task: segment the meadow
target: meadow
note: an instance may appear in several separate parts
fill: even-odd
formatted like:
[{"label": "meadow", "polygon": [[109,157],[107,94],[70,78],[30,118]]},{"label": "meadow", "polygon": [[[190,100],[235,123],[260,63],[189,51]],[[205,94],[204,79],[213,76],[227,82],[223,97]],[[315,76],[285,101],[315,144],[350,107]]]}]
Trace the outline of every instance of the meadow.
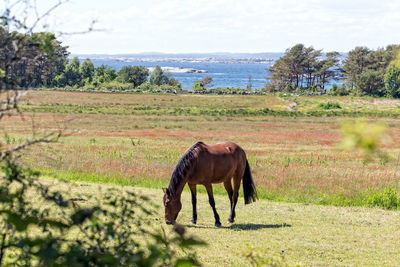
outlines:
[{"label": "meadow", "polygon": [[[32,146],[22,154],[21,160],[32,169],[40,171],[43,177],[50,178],[57,188],[65,188],[67,180],[72,182],[67,190],[70,194],[99,194],[97,188],[111,185],[126,188],[132,186],[140,194],[148,196],[157,204],[161,204],[162,188],[167,186],[174,167],[187,148],[199,140],[209,144],[230,140],[237,143],[246,151],[256,184],[260,200],[248,206],[243,206],[243,198],[239,199],[236,222],[232,225],[224,223],[228,215],[228,199],[222,185],[215,186],[216,205],[223,221],[223,228],[215,228],[212,213],[205,194],[199,194],[198,223],[195,227],[188,224],[191,214],[190,195],[186,189],[183,194],[183,208],[177,222],[187,226],[189,232],[205,240],[210,245],[195,249],[204,265],[238,266],[247,265],[250,257],[270,257],[292,264],[300,263],[308,265],[395,265],[398,261],[398,211],[385,210],[399,208],[400,123],[396,118],[400,113],[400,100],[354,97],[301,97],[280,95],[274,96],[131,94],[115,94],[71,92],[33,91],[21,102],[20,109],[23,113],[3,118],[0,125],[5,133],[5,143],[12,145],[20,143],[34,131],[36,136],[63,128],[64,136],[58,142]],[[381,122],[387,125],[389,139],[380,147],[389,157],[366,162],[360,151],[342,151],[338,145],[342,137],[340,128],[343,121],[356,121],[361,117],[370,122]],[[156,227],[164,225],[162,207],[159,207],[159,216],[151,219]],[[199,187],[201,193],[206,191]]]},{"label": "meadow", "polygon": [[[59,143],[41,145],[28,150],[23,159],[26,164],[48,176],[69,180],[78,180],[125,185],[136,185],[155,188],[166,187],[174,167],[187,148],[199,140],[209,144],[225,141],[233,141],[243,147],[247,154],[260,197],[268,200],[336,205],[364,206],[371,204],[371,199],[399,186],[400,137],[399,133],[400,123],[396,118],[381,116],[387,112],[400,115],[400,100],[362,98],[318,97],[242,96],[162,95],[84,93],[74,92],[33,92],[20,104],[25,117],[15,116],[5,118],[1,125],[7,133],[7,143],[19,143],[32,132],[32,120],[38,133],[64,128],[64,136]],[[337,146],[341,138],[340,127],[343,120],[355,120],[356,116],[345,118],[338,116],[323,116],[328,112],[321,103],[336,102],[349,113],[359,114],[360,106],[364,113],[378,114],[367,120],[385,122],[391,141],[383,145],[383,149],[389,156],[389,161],[378,160],[366,164],[359,151],[342,151]],[[304,116],[272,116],[268,114],[247,115],[252,112],[266,109],[284,113],[302,112]],[[215,192],[225,194],[223,186],[216,186]],[[317,116],[305,116],[306,112],[322,113]],[[222,110],[232,115],[215,115]]]},{"label": "meadow", "polygon": [[[190,193],[185,191],[182,195],[183,207],[178,218],[178,222],[186,227],[187,233],[207,242],[206,246],[197,247],[195,251],[200,262],[205,266],[250,266],[253,260],[264,264],[268,262],[276,264],[266,266],[396,266],[400,260],[398,244],[399,234],[399,212],[383,210],[376,208],[354,207],[338,207],[296,203],[287,203],[262,200],[245,206],[242,199],[238,201],[236,222],[232,224],[225,223],[229,213],[229,202],[227,196],[216,196],[216,205],[222,220],[222,227],[218,228],[214,226],[214,219],[206,194],[198,194],[198,221],[196,225],[190,225],[191,214]],[[72,197],[92,196],[101,198],[106,189],[116,187],[83,182],[60,182],[53,179],[43,180],[50,186]],[[145,217],[146,224],[156,232],[162,227],[168,235],[172,234],[172,226],[166,225],[163,219],[163,207],[159,202],[162,195],[161,190],[126,186],[121,189],[131,191],[139,195],[148,197],[152,203],[159,204],[155,209],[156,213]],[[88,202],[83,202],[79,205],[88,205]],[[117,190],[122,188],[118,186]]]}]

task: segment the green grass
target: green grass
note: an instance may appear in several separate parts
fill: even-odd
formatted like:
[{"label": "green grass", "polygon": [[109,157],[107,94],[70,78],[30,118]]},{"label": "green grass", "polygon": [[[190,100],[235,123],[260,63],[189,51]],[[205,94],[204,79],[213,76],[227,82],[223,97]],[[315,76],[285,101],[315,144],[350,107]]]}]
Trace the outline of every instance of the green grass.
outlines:
[{"label": "green grass", "polygon": [[[109,94],[66,92],[32,92],[22,105],[27,110],[43,110],[35,113],[27,112],[25,120],[17,116],[4,118],[0,125],[9,136],[5,143],[20,144],[31,132],[30,115],[34,116],[36,129],[40,132],[48,132],[67,122],[66,137],[61,139],[59,143],[43,145],[29,149],[21,159],[29,167],[40,170],[46,175],[68,180],[143,186],[154,188],[166,187],[175,165],[188,147],[199,141],[211,144],[223,141],[232,141],[240,145],[246,152],[260,197],[268,200],[341,206],[387,206],[387,201],[382,197],[389,187],[399,193],[400,175],[399,171],[400,163],[400,123],[397,119],[388,117],[384,118],[368,117],[367,121],[379,121],[387,124],[392,142],[385,144],[382,149],[390,158],[389,162],[376,161],[365,164],[360,151],[340,151],[337,145],[341,138],[340,126],[343,120],[355,120],[351,116],[363,114],[398,116],[400,100],[347,97],[242,96],[127,94]],[[340,109],[320,109],[322,104],[333,106],[339,103]],[[215,186],[216,194],[226,194],[222,186]],[[317,117],[322,114],[327,114],[334,117]],[[294,111],[288,111],[287,106],[292,106]],[[346,114],[351,118],[342,119]],[[388,208],[398,208],[397,204]],[[257,115],[258,110],[264,114]]]},{"label": "green grass", "polygon": [[[381,191],[366,191],[359,194],[355,194],[350,197],[339,194],[318,194],[318,192],[314,192],[309,195],[300,194],[295,192],[291,194],[287,194],[287,192],[269,192],[262,188],[258,188],[257,191],[259,199],[287,202],[292,203],[315,204],[322,205],[345,206],[363,206],[378,207],[386,209],[400,209],[400,193],[394,188],[387,188]],[[106,185],[129,186],[136,186],[161,190],[163,187],[168,187],[168,183],[164,180],[157,180],[151,177],[147,177],[138,179],[133,179],[117,175],[105,175],[94,173],[87,173],[75,171],[66,171],[41,168],[43,169],[34,169],[44,177],[51,178],[63,181],[82,182],[87,182]],[[227,194],[222,184],[216,184],[212,186],[215,195],[225,195]],[[206,193],[205,188],[199,184],[198,189],[198,193]],[[241,189],[238,196],[243,197],[243,193]],[[186,185],[184,191],[190,192]]]},{"label": "green grass", "polygon": [[[290,264],[300,263],[305,266],[395,266],[400,260],[398,242],[400,235],[398,219],[400,212],[389,211],[373,208],[323,206],[288,203],[280,203],[261,200],[249,205],[243,205],[243,198],[239,199],[236,212],[237,216],[235,223],[231,225],[225,222],[229,214],[229,202],[226,196],[216,196],[216,206],[223,224],[221,228],[214,227],[214,219],[206,194],[198,194],[198,225],[188,225],[191,217],[190,193],[183,192],[182,199],[183,207],[178,217],[177,222],[186,226],[188,233],[202,239],[208,243],[208,247],[198,247],[196,251],[201,262],[206,266],[249,266],[245,256],[251,251],[264,257],[283,257],[286,262]],[[124,188],[134,191],[151,199],[151,201],[158,204],[158,215],[150,218],[156,228],[163,227],[169,232],[170,227],[166,225],[163,220],[164,212],[161,204],[162,198],[162,191],[137,187],[133,188],[125,186]],[[82,192],[91,195],[98,195],[104,185],[99,185],[76,182],[69,185],[49,180],[56,189],[68,191],[71,196],[78,195]]]},{"label": "green grass", "polygon": [[[79,114],[103,114],[126,115],[172,115],[199,116],[203,115],[214,116],[276,116],[301,117],[400,117],[400,101],[392,99],[376,99],[369,97],[341,97],[325,96],[303,97],[286,96],[282,98],[277,96],[242,96],[188,95],[124,94],[117,94],[66,92],[35,92],[33,98],[21,104],[22,111],[33,112],[68,113]],[[293,101],[297,104],[295,109],[287,109]],[[49,94],[54,97],[49,98],[44,96]],[[63,95],[70,99],[62,99]],[[83,101],[89,97],[90,101]]]}]

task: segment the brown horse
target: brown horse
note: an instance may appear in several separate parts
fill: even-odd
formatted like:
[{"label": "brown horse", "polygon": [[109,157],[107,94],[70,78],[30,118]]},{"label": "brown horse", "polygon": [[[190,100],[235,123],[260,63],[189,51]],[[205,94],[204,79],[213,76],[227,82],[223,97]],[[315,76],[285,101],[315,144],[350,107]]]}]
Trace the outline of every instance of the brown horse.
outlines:
[{"label": "brown horse", "polygon": [[223,183],[229,197],[231,205],[231,210],[228,222],[233,224],[235,216],[235,212],[241,180],[243,180],[244,199],[246,205],[256,200],[257,196],[249,165],[244,150],[239,146],[234,143],[230,142],[219,143],[211,146],[198,142],[190,148],[187,151],[179,161],[172,174],[169,187],[163,189],[164,193],[163,201],[165,208],[165,220],[167,224],[173,224],[175,221],[182,207],[181,200],[181,194],[186,183],[188,183],[192,196],[193,216],[191,222],[195,225],[197,220],[196,203],[196,185],[201,184],[205,186],[208,194],[210,204],[214,212],[215,222],[215,226],[221,226],[220,219],[215,207],[212,186],[213,183]]}]

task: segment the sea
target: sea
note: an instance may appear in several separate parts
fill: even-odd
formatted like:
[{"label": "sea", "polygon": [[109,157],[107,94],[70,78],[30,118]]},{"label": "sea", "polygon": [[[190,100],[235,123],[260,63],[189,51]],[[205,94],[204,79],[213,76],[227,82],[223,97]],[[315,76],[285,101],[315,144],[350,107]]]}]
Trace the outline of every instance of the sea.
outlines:
[{"label": "sea", "polygon": [[210,88],[248,88],[249,86],[253,89],[259,89],[265,87],[267,83],[268,72],[268,68],[273,65],[275,61],[281,57],[284,53],[218,53],[196,54],[167,54],[154,52],[154,53],[129,54],[111,55],[71,55],[78,56],[80,60],[91,59],[96,67],[102,65],[113,67],[118,71],[124,66],[132,65],[135,66],[143,66],[149,68],[153,68],[157,65],[164,67],[179,69],[192,69],[200,71],[187,73],[177,72],[171,72],[167,74],[178,80],[184,89],[191,89],[196,80],[200,80],[205,76],[211,76],[213,81]]}]

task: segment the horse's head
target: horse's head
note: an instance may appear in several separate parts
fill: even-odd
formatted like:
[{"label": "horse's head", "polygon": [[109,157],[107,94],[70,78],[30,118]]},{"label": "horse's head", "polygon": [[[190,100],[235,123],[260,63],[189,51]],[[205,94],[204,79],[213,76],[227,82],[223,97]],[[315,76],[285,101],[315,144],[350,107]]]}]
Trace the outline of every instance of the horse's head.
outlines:
[{"label": "horse's head", "polygon": [[164,193],[163,202],[165,209],[165,220],[167,224],[174,224],[179,212],[180,212],[182,205],[180,199],[176,197],[172,197],[169,190],[167,188],[163,188]]}]

